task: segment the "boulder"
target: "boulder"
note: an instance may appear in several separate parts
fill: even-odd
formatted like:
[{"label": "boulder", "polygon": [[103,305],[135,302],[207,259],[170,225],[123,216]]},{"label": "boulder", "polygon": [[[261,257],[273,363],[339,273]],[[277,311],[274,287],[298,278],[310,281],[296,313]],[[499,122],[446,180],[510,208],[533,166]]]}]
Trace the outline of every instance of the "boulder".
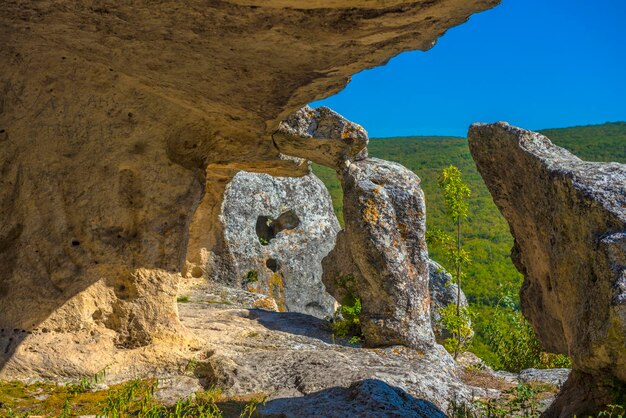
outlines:
[{"label": "boulder", "polygon": [[225,255],[218,253],[217,257],[232,260],[232,266],[225,270],[219,270],[208,276],[210,280],[243,288],[247,290],[272,296],[281,310],[307,313],[321,318],[333,315],[335,301],[325,290],[322,280],[322,260],[333,248],[339,225],[334,213],[330,196],[322,182],[312,174],[301,177],[276,177],[242,171],[238,173],[226,187],[220,219],[223,226]]},{"label": "boulder", "polygon": [[336,387],[327,389],[298,398],[275,399],[262,406],[259,410],[260,416],[279,416],[287,418],[314,417],[343,418],[348,416],[380,418],[396,417],[417,418],[443,418],[447,416],[435,405],[429,401],[415,398],[403,390],[376,379],[367,379],[353,383],[348,388]]},{"label": "boulder", "polygon": [[[513,262],[524,276],[524,283],[520,293],[522,311],[532,324],[546,350],[571,355],[574,371],[554,404],[546,414],[551,417],[592,412],[610,397],[609,392],[617,393],[624,390],[626,379],[626,165],[583,161],[564,149],[554,145],[545,136],[500,122],[489,125],[475,124],[470,128],[468,137],[472,156],[499,209],[507,220],[515,240],[512,255]],[[584,391],[595,392],[594,396],[582,396]]]},{"label": "boulder", "polygon": [[539,383],[548,384],[556,387],[560,389],[570,376],[571,369],[565,368],[541,369],[530,368],[521,371],[518,376],[519,381],[527,384],[534,383]]},{"label": "boulder", "polygon": [[344,159],[359,160],[367,157],[367,150],[368,136],[366,132],[361,126],[354,123],[326,107],[322,107],[315,109],[306,106],[288,116],[285,120],[281,122],[277,131],[272,135],[274,142],[280,151],[285,154],[308,159],[316,163],[336,168]]},{"label": "boulder", "polygon": [[323,261],[324,271],[323,281],[328,291],[340,302],[348,291],[361,298],[362,310],[360,321],[366,344],[371,347],[399,344],[424,349],[430,347],[434,342],[430,313],[428,254],[425,239],[425,204],[419,178],[411,171],[396,163],[372,158],[354,162],[346,161],[339,172],[344,194],[344,208],[345,230],[339,234],[336,247]]}]

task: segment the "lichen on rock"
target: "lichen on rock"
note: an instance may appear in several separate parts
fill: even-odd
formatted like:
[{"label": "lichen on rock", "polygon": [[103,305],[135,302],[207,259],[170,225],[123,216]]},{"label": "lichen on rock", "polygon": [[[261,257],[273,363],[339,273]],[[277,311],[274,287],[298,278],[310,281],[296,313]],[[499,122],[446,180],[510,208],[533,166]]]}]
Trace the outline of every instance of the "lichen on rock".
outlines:
[{"label": "lichen on rock", "polygon": [[510,126],[504,122],[489,125],[475,124],[469,130],[469,146],[477,166],[499,209],[507,220],[515,240],[512,255],[513,262],[524,275],[524,283],[520,293],[522,310],[533,326],[546,350],[571,355],[574,372],[546,416],[562,416],[592,412],[611,396],[607,392],[623,389],[626,378],[626,242],[626,164],[585,162],[564,149],[553,145],[544,135]]},{"label": "lichen on rock", "polygon": [[333,211],[331,199],[322,182],[312,174],[301,177],[279,177],[242,171],[238,173],[226,187],[220,216],[224,237],[224,249],[216,255],[221,258],[224,253],[232,265],[228,268],[215,271],[208,276],[210,280],[273,296],[280,310],[307,313],[322,318],[333,314],[335,302],[325,290],[321,280],[322,274],[321,261],[333,248],[339,225]]},{"label": "lichen on rock", "polygon": [[331,294],[340,301],[346,293],[337,283],[338,278],[348,275],[355,276],[354,292],[362,301],[361,328],[368,346],[382,346],[398,344],[427,350],[434,342],[430,316],[430,302],[428,286],[428,256],[425,238],[425,202],[419,179],[414,173],[399,164],[372,158],[353,162],[346,161],[340,169],[339,174],[344,193],[344,218],[346,222],[345,230],[339,234],[336,247],[323,262],[324,270],[324,283]]}]

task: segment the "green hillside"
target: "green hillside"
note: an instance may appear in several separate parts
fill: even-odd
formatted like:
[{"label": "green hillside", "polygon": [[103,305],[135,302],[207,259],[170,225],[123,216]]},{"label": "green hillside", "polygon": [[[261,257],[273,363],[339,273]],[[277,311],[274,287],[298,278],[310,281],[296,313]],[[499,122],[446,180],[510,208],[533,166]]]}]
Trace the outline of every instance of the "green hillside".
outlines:
[{"label": "green hillside", "polygon": [[[437,186],[437,178],[442,169],[451,164],[458,166],[472,191],[470,202],[470,215],[465,231],[464,246],[472,254],[473,262],[464,285],[464,290],[469,300],[477,309],[479,315],[475,323],[478,333],[488,319],[489,307],[494,305],[502,295],[509,293],[517,296],[523,278],[513,266],[509,256],[513,241],[506,222],[497,209],[472,160],[465,138],[451,137],[400,137],[394,138],[371,139],[369,147],[370,156],[398,162],[415,172],[421,179],[427,202],[427,224],[430,229],[435,226],[445,229],[447,223],[443,215],[443,198]],[[617,122],[598,125],[546,130],[542,132],[556,144],[566,148],[585,160],[626,162],[626,122]],[[342,192],[333,170],[316,165],[313,170],[326,184],[331,194],[337,215],[342,223]],[[434,249],[430,256],[436,260],[444,259]]]}]

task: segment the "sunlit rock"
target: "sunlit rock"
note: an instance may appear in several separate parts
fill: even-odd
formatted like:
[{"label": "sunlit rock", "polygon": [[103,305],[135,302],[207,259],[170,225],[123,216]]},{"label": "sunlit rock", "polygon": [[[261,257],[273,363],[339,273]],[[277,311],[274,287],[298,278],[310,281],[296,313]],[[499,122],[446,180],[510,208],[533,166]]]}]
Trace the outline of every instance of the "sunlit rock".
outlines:
[{"label": "sunlit rock", "polygon": [[469,146],[478,168],[498,207],[507,220],[515,240],[512,255],[513,261],[525,278],[520,294],[523,313],[531,322],[546,350],[571,355],[574,371],[547,416],[569,416],[593,411],[596,407],[611,401],[611,395],[625,390],[626,380],[626,164],[585,162],[564,149],[554,145],[544,135],[500,123],[488,125],[474,124],[469,131]]}]

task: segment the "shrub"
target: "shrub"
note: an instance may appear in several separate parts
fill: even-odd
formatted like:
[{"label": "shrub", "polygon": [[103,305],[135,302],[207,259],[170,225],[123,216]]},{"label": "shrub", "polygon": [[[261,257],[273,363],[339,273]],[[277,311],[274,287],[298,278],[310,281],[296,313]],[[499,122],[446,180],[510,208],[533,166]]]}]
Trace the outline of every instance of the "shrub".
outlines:
[{"label": "shrub", "polygon": [[505,369],[511,372],[518,372],[524,369],[535,368],[571,367],[571,361],[567,356],[547,353],[543,351],[540,343],[532,327],[519,311],[513,309],[512,299],[508,297],[503,297],[500,304],[494,311],[491,322],[486,328],[485,332],[487,339],[487,343],[496,357],[496,364],[489,364],[493,367]]},{"label": "shrub", "polygon": [[362,338],[362,334],[360,325],[361,303],[360,298],[349,292],[344,298],[341,305],[335,312],[331,325],[331,330],[334,336],[345,338],[346,337],[350,337],[349,341],[352,345],[360,342]]},{"label": "shrub", "polygon": [[457,304],[451,304],[440,310],[441,319],[441,323],[444,329],[452,336],[445,339],[444,346],[449,353],[460,353],[467,351],[473,332],[471,325],[471,312],[469,307],[465,306],[459,306],[457,311]]}]

